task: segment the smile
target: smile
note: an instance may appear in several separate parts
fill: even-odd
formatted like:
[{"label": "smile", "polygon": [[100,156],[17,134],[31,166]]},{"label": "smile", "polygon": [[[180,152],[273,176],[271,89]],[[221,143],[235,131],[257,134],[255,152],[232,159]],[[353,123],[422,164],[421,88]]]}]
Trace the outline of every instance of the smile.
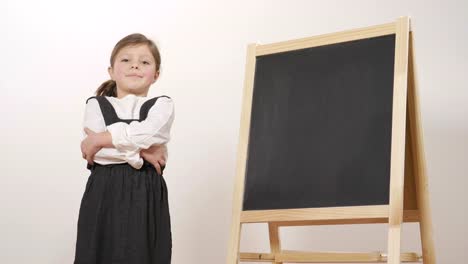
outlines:
[{"label": "smile", "polygon": [[135,77],[142,78],[142,76],[135,74],[128,74],[130,75],[126,75],[126,77]]}]

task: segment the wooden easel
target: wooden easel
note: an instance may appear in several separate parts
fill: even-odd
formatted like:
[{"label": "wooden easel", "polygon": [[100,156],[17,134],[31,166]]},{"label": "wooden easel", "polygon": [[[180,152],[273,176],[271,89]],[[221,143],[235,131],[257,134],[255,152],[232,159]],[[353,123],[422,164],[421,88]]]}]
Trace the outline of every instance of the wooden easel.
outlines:
[{"label": "wooden easel", "polygon": [[[409,17],[401,17],[394,23],[298,40],[260,46],[252,44],[248,47],[243,104],[238,152],[231,232],[226,264],[233,264],[241,262],[268,262],[276,264],[289,263],[318,263],[385,262],[393,264],[404,262],[421,262],[431,264],[436,262],[431,230],[432,226],[424,152],[417,91],[417,81],[414,65],[413,43]],[[393,108],[390,184],[390,201],[388,205],[340,207],[245,211],[242,210],[250,120],[255,63],[256,56],[285,51],[373,37],[396,33]],[[303,252],[282,250],[278,227],[287,226],[362,224],[366,223],[388,223],[388,253],[347,253]],[[268,223],[271,253],[239,253],[241,226],[246,223]],[[400,247],[402,222],[419,222],[422,248],[422,254],[410,253],[401,253]]]}]

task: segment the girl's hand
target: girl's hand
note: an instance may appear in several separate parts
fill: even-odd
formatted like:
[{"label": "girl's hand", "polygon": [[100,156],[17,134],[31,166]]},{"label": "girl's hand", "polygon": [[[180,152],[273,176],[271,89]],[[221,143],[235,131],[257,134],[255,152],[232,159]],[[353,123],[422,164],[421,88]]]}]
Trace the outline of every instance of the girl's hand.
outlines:
[{"label": "girl's hand", "polygon": [[87,160],[89,164],[93,165],[94,156],[103,146],[103,138],[102,133],[97,133],[87,128],[85,128],[85,133],[86,131],[87,136],[81,143],[81,147],[82,157]]},{"label": "girl's hand", "polygon": [[166,145],[153,145],[148,149],[144,149],[140,151],[140,156],[145,160],[152,164],[156,169],[159,175],[163,174],[162,173],[162,166],[166,165],[167,155],[167,149]]}]

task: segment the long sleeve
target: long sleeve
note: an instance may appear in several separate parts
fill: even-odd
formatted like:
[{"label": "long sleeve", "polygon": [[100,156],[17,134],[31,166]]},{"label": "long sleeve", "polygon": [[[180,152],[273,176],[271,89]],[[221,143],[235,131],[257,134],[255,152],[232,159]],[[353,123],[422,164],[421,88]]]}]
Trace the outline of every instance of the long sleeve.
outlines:
[{"label": "long sleeve", "polygon": [[[83,128],[86,127],[93,131],[97,133],[106,131],[106,127],[104,119],[98,102],[96,99],[92,99],[88,101],[86,105],[84,119],[83,124]],[[87,136],[83,129],[83,140]]]},{"label": "long sleeve", "polygon": [[134,121],[129,124],[122,122],[115,123],[106,127],[112,136],[112,142],[117,150],[132,153],[138,153],[143,149],[147,149],[153,145],[158,144],[166,144],[170,139],[170,131],[174,118],[174,104],[171,98],[161,97],[154,104],[149,111],[146,119],[140,122],[138,121]]}]

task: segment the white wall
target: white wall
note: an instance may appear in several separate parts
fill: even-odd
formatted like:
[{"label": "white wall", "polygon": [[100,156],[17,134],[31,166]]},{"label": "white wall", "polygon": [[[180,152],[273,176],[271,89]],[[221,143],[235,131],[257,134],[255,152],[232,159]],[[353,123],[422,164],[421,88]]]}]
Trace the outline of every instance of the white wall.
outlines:
[{"label": "white wall", "polygon": [[[53,264],[72,263],[76,236],[76,223],[80,201],[88,174],[80,154],[81,125],[85,101],[107,77],[106,69],[112,48],[121,37],[134,32],[141,32],[157,41],[162,51],[163,68],[161,78],[150,90],[150,95],[167,94],[175,99],[176,115],[166,177],[169,186],[174,242],[173,263],[224,263],[230,226],[231,208],[245,61],[246,45],[253,42],[269,43],[391,22],[400,16],[411,16],[415,39],[415,51],[420,88],[420,97],[438,263],[463,263],[468,257],[467,207],[468,161],[468,103],[467,75],[468,71],[468,5],[466,1],[209,1],[78,1],[72,2],[47,0],[37,1],[8,0],[0,3],[0,56],[1,121],[0,263],[18,263]],[[284,248],[303,250],[386,250],[385,225],[370,226],[310,227],[284,228]],[[244,228],[241,247],[243,251],[268,250],[267,229],[265,225],[251,225]],[[403,251],[420,250],[417,225],[407,225],[403,229]]]}]

